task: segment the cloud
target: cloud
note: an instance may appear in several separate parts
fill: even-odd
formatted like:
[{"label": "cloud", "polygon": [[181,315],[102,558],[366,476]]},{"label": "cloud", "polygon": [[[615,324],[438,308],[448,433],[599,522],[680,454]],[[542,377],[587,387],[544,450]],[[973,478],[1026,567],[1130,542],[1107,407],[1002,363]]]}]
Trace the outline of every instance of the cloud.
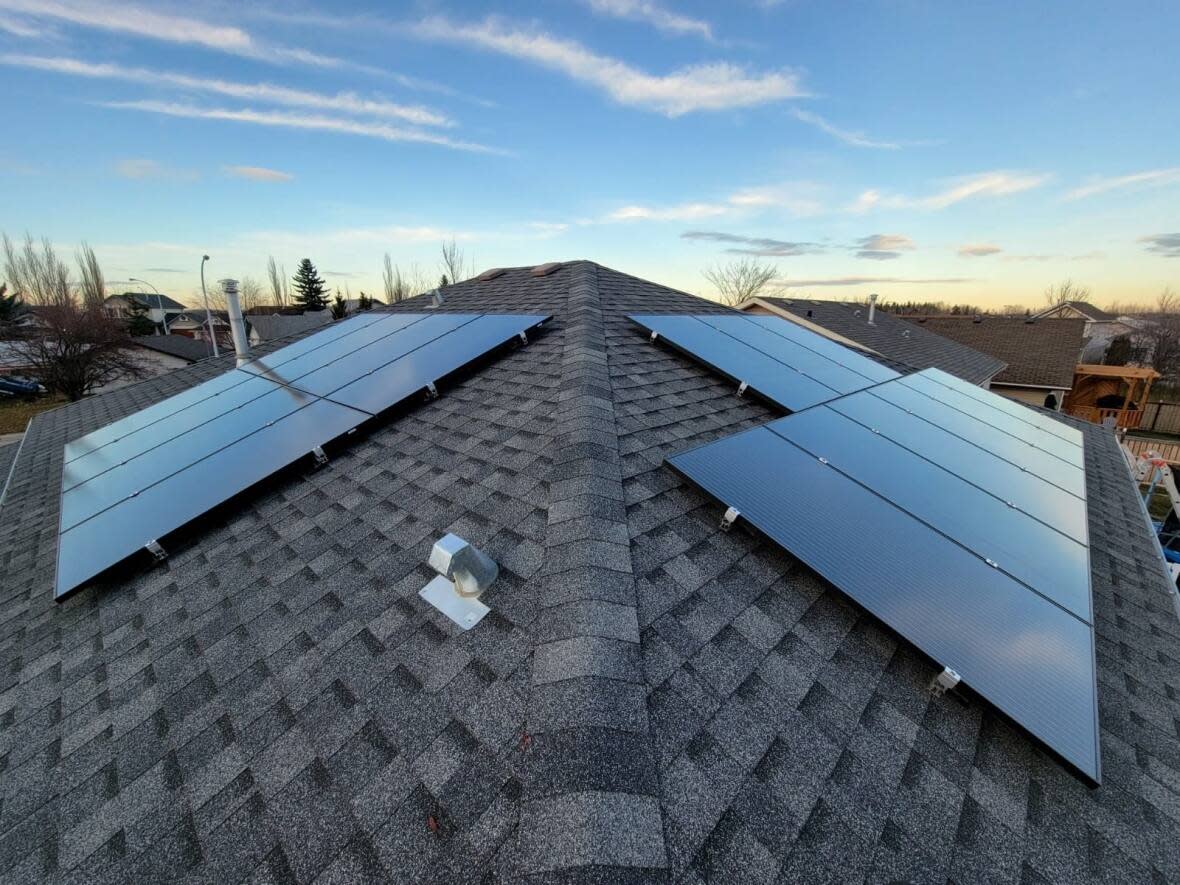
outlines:
[{"label": "cloud", "polygon": [[0,8],[38,19],[49,18],[88,28],[123,33],[159,41],[200,46],[209,49],[268,62],[305,64],[318,67],[359,69],[365,67],[302,49],[271,45],[257,40],[245,30],[231,26],[211,24],[197,19],[174,15],[139,6],[90,0],[0,0]]},{"label": "cloud", "polygon": [[714,37],[710,24],[702,20],[696,19],[676,13],[650,0],[586,0],[591,9],[598,14],[626,20],[644,22],[651,25],[663,33],[675,36],[696,36],[712,42]]},{"label": "cloud", "polygon": [[185,273],[187,272],[181,269],[163,267],[150,267],[143,270],[148,273],[165,274],[170,274]]},{"label": "cloud", "polygon": [[1003,250],[999,246],[987,243],[969,243],[959,247],[957,251],[961,257],[985,257],[1000,253]]},{"label": "cloud", "polygon": [[293,174],[263,167],[239,165],[223,167],[223,171],[230,176],[263,182],[285,182],[293,180],[295,176]]},{"label": "cloud", "polygon": [[890,150],[898,150],[904,145],[899,142],[884,141],[872,138],[861,132],[843,129],[836,126],[817,114],[799,109],[792,109],[791,113],[796,119],[813,126],[847,144],[852,146],[866,148]]},{"label": "cloud", "polygon": [[154,179],[160,180],[165,179],[184,181],[190,181],[198,178],[198,174],[192,170],[184,170],[165,166],[154,160],[145,158],[130,158],[119,161],[115,167],[116,173],[121,177],[135,180]]},{"label": "cloud", "polygon": [[388,124],[366,122],[328,116],[245,109],[202,108],[185,104],[153,101],[102,102],[105,107],[143,112],[183,118],[221,120],[273,127],[326,131],[363,136],[393,142],[404,142],[430,144],[458,150],[485,153],[504,153],[480,144],[455,140],[439,134],[415,129],[398,128]]},{"label": "cloud", "polygon": [[786,257],[823,252],[823,248],[818,243],[785,241],[767,238],[750,237],[715,231],[691,230],[681,234],[682,239],[717,242],[731,245],[725,251],[729,253],[773,257]]},{"label": "cloud", "polygon": [[1095,177],[1086,184],[1070,191],[1064,196],[1067,201],[1077,200],[1111,191],[1144,186],[1163,186],[1180,183],[1180,167],[1161,168],[1117,177]]},{"label": "cloud", "polygon": [[367,99],[350,92],[325,94],[264,83],[245,83],[197,77],[172,72],[126,67],[114,64],[92,63],[70,58],[1,54],[0,64],[23,67],[95,79],[112,79],[155,86],[161,85],[174,86],[182,89],[209,92],[248,101],[260,101],[287,106],[402,120],[418,125],[435,126],[454,126],[453,121],[438,112],[418,106],[403,105],[380,99]]},{"label": "cloud", "polygon": [[696,111],[717,111],[754,106],[803,95],[797,74],[787,69],[752,75],[739,66],[722,62],[687,66],[666,75],[654,75],[637,69],[618,59],[598,54],[576,42],[557,38],[539,31],[526,31],[512,28],[490,18],[476,24],[459,24],[440,18],[430,18],[414,26],[412,32],[423,39],[463,44],[505,55],[561,72],[573,79],[599,88],[620,104],[652,110],[673,117]]},{"label": "cloud", "polygon": [[825,286],[850,286],[868,284],[890,283],[909,284],[957,284],[973,282],[971,278],[909,278],[887,277],[855,277],[849,277],[803,280],[784,280],[780,281],[785,287],[790,288]]},{"label": "cloud", "polygon": [[1143,236],[1138,238],[1138,242],[1145,243],[1146,250],[1169,258],[1180,258],[1180,233],[1168,233]]},{"label": "cloud", "polygon": [[995,170],[953,179],[944,189],[924,197],[883,194],[879,190],[872,189],[862,192],[854,203],[847,208],[850,213],[862,213],[874,208],[940,210],[964,201],[979,198],[995,198],[1019,193],[1040,187],[1052,177],[1048,174],[1015,172],[1003,170]]},{"label": "cloud", "polygon": [[666,207],[652,207],[637,205],[626,206],[614,211],[607,216],[607,220],[613,221],[655,220],[660,221],[688,221],[720,216],[731,212],[733,207],[727,204],[695,202]]},{"label": "cloud", "polygon": [[0,32],[4,32],[17,37],[26,38],[38,38],[42,36],[44,32],[40,29],[35,27],[23,20],[5,15],[0,15]]},{"label": "cloud", "polygon": [[912,251],[917,247],[909,237],[899,234],[875,234],[857,240],[854,247],[858,250],[856,254],[858,258],[876,260],[890,260],[900,258],[903,251]]}]

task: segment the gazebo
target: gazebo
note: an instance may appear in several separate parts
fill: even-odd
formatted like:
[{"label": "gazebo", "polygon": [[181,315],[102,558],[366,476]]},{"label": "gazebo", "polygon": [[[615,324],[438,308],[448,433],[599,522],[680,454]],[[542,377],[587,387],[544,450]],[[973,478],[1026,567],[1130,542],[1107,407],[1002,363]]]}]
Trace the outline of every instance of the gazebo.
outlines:
[{"label": "gazebo", "polygon": [[1063,412],[1096,423],[1102,423],[1108,418],[1114,418],[1119,428],[1134,429],[1139,427],[1152,383],[1161,376],[1153,369],[1140,367],[1079,364],[1076,368],[1072,388],[1064,399]]}]

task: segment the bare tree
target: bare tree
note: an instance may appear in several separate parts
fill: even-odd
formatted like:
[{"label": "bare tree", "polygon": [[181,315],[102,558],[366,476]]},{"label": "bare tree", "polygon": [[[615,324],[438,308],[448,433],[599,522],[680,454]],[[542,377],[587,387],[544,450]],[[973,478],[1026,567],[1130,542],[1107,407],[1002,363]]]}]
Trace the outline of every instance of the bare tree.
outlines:
[{"label": "bare tree", "polygon": [[15,245],[5,233],[2,240],[5,273],[14,291],[28,304],[39,306],[69,303],[73,301],[70,285],[69,271],[64,262],[59,259],[48,238],[43,238],[39,246],[28,233],[22,246]]},{"label": "bare tree", "polygon": [[245,276],[240,280],[239,289],[240,304],[244,313],[256,309],[264,303],[264,287],[260,282],[249,276]]},{"label": "bare tree", "polygon": [[280,269],[276,264],[273,256],[268,256],[267,275],[272,298],[275,305],[281,308],[287,306],[288,300],[288,289],[287,276],[284,267]]},{"label": "bare tree", "polygon": [[102,271],[94,251],[87,243],[83,242],[76,256],[79,267],[81,281],[79,287],[79,291],[83,305],[89,308],[102,308],[106,298],[106,285]]},{"label": "bare tree", "polygon": [[428,290],[432,285],[416,263],[410,265],[404,273],[399,265],[393,263],[387,252],[384,257],[383,281],[385,300],[387,304],[392,304],[412,297]]},{"label": "bare tree", "polygon": [[1169,383],[1180,381],[1180,297],[1170,289],[1165,289],[1159,296],[1151,313],[1140,316],[1138,327],[1133,337],[1137,353]]},{"label": "bare tree", "polygon": [[758,296],[777,277],[777,268],[773,265],[747,258],[729,262],[723,265],[719,264],[704,270],[703,275],[715,288],[722,303],[731,306],[735,306],[747,300]]},{"label": "bare tree", "polygon": [[91,250],[84,245],[77,255],[82,275],[81,298],[71,291],[69,271],[47,239],[42,239],[39,250],[30,236],[20,249],[4,237],[5,272],[38,306],[38,324],[19,330],[12,344],[22,362],[32,367],[33,373],[46,388],[74,400],[80,399],[95,388],[119,379],[138,375],[142,368],[129,349],[131,341],[127,324],[106,314],[100,295],[103,291],[101,270]]},{"label": "bare tree", "polygon": [[1070,301],[1081,302],[1087,302],[1091,300],[1092,294],[1089,288],[1074,283],[1068,279],[1058,284],[1049,286],[1044,293],[1044,299],[1047,307],[1055,307]]},{"label": "bare tree", "polygon": [[450,285],[474,275],[474,260],[470,261],[463,251],[458,246],[453,236],[449,241],[444,241],[442,245],[442,260],[439,267]]}]

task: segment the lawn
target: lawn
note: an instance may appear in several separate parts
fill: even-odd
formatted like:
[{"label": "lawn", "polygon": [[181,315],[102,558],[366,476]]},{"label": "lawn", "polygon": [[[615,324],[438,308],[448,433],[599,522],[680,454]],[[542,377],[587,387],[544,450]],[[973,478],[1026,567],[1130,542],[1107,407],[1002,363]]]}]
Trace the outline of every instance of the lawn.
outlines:
[{"label": "lawn", "polygon": [[0,397],[0,434],[24,432],[28,422],[31,418],[40,413],[64,404],[67,400],[60,396],[42,396],[28,401],[10,397]]}]

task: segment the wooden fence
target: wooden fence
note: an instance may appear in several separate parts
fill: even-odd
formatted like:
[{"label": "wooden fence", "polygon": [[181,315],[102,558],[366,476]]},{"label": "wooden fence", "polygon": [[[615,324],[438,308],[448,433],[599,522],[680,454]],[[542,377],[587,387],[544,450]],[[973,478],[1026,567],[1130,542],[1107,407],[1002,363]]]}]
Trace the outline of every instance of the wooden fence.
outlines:
[{"label": "wooden fence", "polygon": [[1180,465],[1180,443],[1173,443],[1155,439],[1136,437],[1128,435],[1124,441],[1124,445],[1135,454],[1140,455],[1155,451],[1172,465]]},{"label": "wooden fence", "polygon": [[1149,401],[1145,406],[1143,415],[1138,424],[1138,429],[1149,432],[1170,433],[1180,434],[1180,403],[1157,401]]}]

